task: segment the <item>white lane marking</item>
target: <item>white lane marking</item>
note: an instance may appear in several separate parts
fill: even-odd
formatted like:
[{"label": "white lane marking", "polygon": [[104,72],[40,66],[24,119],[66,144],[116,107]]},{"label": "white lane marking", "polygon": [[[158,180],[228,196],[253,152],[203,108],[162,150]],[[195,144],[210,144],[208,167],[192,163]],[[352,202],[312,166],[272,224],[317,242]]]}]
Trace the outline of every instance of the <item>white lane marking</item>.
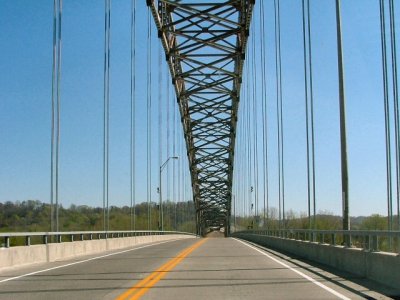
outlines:
[{"label": "white lane marking", "polygon": [[241,240],[234,238],[233,239],[255,250],[264,255],[283,266],[296,273],[313,283],[331,293],[341,299],[345,300],[349,300],[351,299],[342,294],[317,281],[311,277],[295,269],[281,261],[277,259],[263,251]]},{"label": "white lane marking", "polygon": [[78,264],[107,257],[124,253],[141,249],[166,243],[178,240],[179,239],[172,239],[174,240],[165,241],[152,244],[138,247],[133,249],[129,249],[117,252],[104,255],[84,260],[66,264],[64,265],[54,267],[33,272],[1,280],[0,279],[0,283],[1,283],[18,279],[29,276],[49,271],[66,267]]}]

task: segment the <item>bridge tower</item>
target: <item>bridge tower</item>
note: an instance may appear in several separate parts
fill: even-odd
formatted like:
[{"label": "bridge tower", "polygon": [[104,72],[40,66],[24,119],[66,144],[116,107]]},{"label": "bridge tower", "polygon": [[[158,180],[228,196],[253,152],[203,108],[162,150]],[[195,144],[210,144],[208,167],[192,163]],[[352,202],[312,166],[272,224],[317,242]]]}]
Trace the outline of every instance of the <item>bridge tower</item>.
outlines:
[{"label": "bridge tower", "polygon": [[229,234],[231,207],[233,169],[236,128],[242,78],[242,73],[253,8],[255,0],[187,0],[183,1],[161,0],[147,0],[147,4],[150,8],[158,31],[158,36],[163,46],[176,94],[184,132],[191,177],[192,188],[196,211],[197,233],[204,236],[206,227],[215,226],[225,228],[225,235]]}]

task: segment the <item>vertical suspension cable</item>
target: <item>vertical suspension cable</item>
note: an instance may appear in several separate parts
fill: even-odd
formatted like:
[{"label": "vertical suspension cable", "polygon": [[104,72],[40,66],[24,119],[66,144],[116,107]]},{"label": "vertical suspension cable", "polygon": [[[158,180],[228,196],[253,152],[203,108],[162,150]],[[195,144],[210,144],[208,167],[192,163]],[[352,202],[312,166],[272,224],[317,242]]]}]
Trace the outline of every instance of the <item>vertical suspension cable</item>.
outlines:
[{"label": "vertical suspension cable", "polygon": [[[177,163],[178,163],[177,172],[178,172],[177,177],[178,181],[177,188],[178,200],[177,202],[182,204],[183,206],[183,212],[181,222],[183,225],[185,221],[185,204],[182,200],[181,188],[182,186],[182,165],[181,160],[178,160]],[[180,151],[181,153],[182,139],[179,139],[178,144],[178,150],[179,156],[181,156]],[[181,225],[181,226],[180,230],[184,230]],[[181,134],[177,135],[180,136],[180,135]]]},{"label": "vertical suspension cable", "polygon": [[279,88],[280,92],[279,97],[280,108],[279,106],[280,114],[280,135],[281,148],[280,146],[281,152],[281,185],[282,191],[281,195],[282,199],[282,213],[283,227],[285,228],[285,192],[284,159],[284,139],[283,116],[283,110],[282,87],[282,78],[281,55],[281,37],[280,14],[280,0],[278,0],[277,8],[278,18],[278,52],[279,74]]},{"label": "vertical suspension cable", "polygon": [[[249,208],[248,199],[249,182],[248,167],[248,157],[247,159],[248,154],[247,131],[247,102],[248,101],[244,102],[243,111],[243,138],[242,136],[243,144],[243,174],[246,174],[246,180],[243,181],[242,189],[243,209],[243,217],[246,218],[248,217],[248,206]],[[243,86],[243,99],[247,99],[247,84]],[[246,65],[247,67],[247,63],[246,61]]]},{"label": "vertical suspension cable", "polygon": [[130,196],[131,200],[130,215],[130,230],[136,230],[136,215],[135,190],[136,192],[135,182],[136,146],[136,122],[135,124],[136,105],[135,101],[136,95],[136,0],[132,0],[131,3],[131,84],[130,88],[131,104],[131,133],[130,156],[131,161],[130,178]]},{"label": "vertical suspension cable", "polygon": [[[170,110],[172,106],[170,103],[173,102],[171,94],[170,86],[171,85],[167,84],[167,93],[166,110],[167,114],[166,119],[166,126],[167,134],[166,145],[167,157],[171,157],[170,150]],[[171,204],[172,205],[170,197],[170,169],[168,165],[166,166],[167,170],[167,198],[170,205],[167,206],[169,209]],[[170,221],[169,226],[171,227],[172,223],[171,222],[172,217],[171,219],[172,214],[170,210],[170,208],[168,212],[167,210],[168,220]],[[168,78],[167,82],[171,82],[171,80],[169,72],[166,72]]]},{"label": "vertical suspension cable", "polygon": [[[235,153],[240,153],[239,157],[238,155],[239,167],[235,169],[237,170],[237,175],[240,171],[243,175],[244,173],[243,162],[243,144],[244,144],[242,136],[243,136],[243,127],[244,117],[243,115],[244,108],[243,104],[242,107],[239,111],[238,126],[239,127],[238,134],[238,141],[235,146],[239,148],[238,149]],[[243,215],[243,205],[244,199],[242,195],[244,180],[237,180],[238,191],[237,193],[238,203],[238,215],[242,217]],[[240,92],[240,96],[243,100],[243,90],[244,84]],[[237,177],[238,179],[238,174]]]},{"label": "vertical suspension cable", "polygon": [[109,114],[110,106],[110,73],[111,51],[110,47],[111,41],[111,0],[109,0],[108,11],[108,32],[107,30],[108,36],[107,41],[108,43],[107,48],[108,56],[108,60],[107,65],[108,63],[107,82],[108,86],[107,91],[107,200],[107,204],[106,202],[107,208],[107,231],[110,230],[110,224],[109,195],[109,145],[110,143],[109,138],[109,134],[110,112]]},{"label": "vertical suspension cable", "polygon": [[[242,155],[240,156],[241,160],[241,172],[246,175],[247,166],[246,161],[246,153],[247,145],[245,137],[246,125],[246,103],[244,100],[241,112],[241,121],[242,119],[241,126],[241,143],[239,143],[241,150]],[[241,198],[242,206],[241,204],[242,215],[242,219],[244,220],[246,216],[247,208],[247,194],[246,192],[248,188],[247,179],[248,181],[248,176],[246,176],[245,180],[240,181],[241,185]],[[242,99],[246,99],[246,85],[242,85],[241,94],[242,92]]]},{"label": "vertical suspension cable", "polygon": [[108,55],[107,46],[107,42],[108,34],[107,36],[108,24],[108,20],[107,16],[108,8],[108,0],[105,0],[105,34],[104,57],[104,92],[103,97],[104,95],[103,124],[103,230],[106,231],[106,184],[107,186],[106,179],[106,149],[107,121],[107,68]]},{"label": "vertical suspension cable", "polygon": [[251,128],[251,119],[250,112],[251,114],[250,89],[250,64],[249,60],[246,60],[247,77],[246,90],[246,140],[247,150],[246,148],[247,154],[247,165],[248,183],[247,187],[248,215],[253,224],[253,213],[252,208],[253,210],[252,194],[253,190],[252,175],[252,166],[251,135],[250,136]]},{"label": "vertical suspension cable", "polygon": [[312,46],[311,26],[310,5],[310,0],[307,0],[307,4],[308,26],[308,42],[309,70],[310,98],[310,104],[311,126],[311,155],[312,173],[312,177],[313,211],[313,226],[315,229],[316,219],[316,191],[315,160],[315,144],[314,121],[314,102],[313,83],[313,79],[312,56]]},{"label": "vertical suspension cable", "polygon": [[397,213],[397,230],[400,230],[400,148],[399,111],[398,91],[397,68],[397,55],[396,38],[395,25],[394,2],[393,0],[389,0],[390,24],[391,45],[392,67],[392,82],[394,106],[395,132],[395,139],[396,161],[396,191]]},{"label": "vertical suspension cable", "polygon": [[258,130],[257,126],[258,122],[258,118],[256,96],[257,87],[256,80],[256,70],[257,72],[255,60],[256,55],[255,44],[255,31],[253,27],[253,36],[251,45],[252,47],[252,91],[253,113],[253,131],[254,141],[253,156],[254,186],[255,216],[255,223],[258,227],[258,168]]},{"label": "vertical suspension cable", "polygon": [[[158,166],[162,167],[161,166],[163,162],[162,159],[162,95],[161,97],[162,91],[162,84],[163,78],[162,69],[163,71],[162,64],[162,52],[161,43],[159,43],[158,46],[158,126],[158,149],[159,153],[158,158]],[[161,228],[163,231],[163,202],[162,204],[160,200],[159,207],[159,221],[158,228]],[[159,175],[160,184],[158,192],[162,195],[161,186],[162,186],[161,182],[162,178],[161,175],[161,171]],[[161,196],[160,199],[161,201]]]},{"label": "vertical suspension cable", "polygon": [[188,232],[188,228],[186,227],[188,220],[189,222],[188,214],[189,210],[188,209],[188,204],[184,196],[184,168],[183,159],[182,161],[183,156],[184,142],[184,135],[183,128],[181,125],[181,144],[179,157],[181,158],[176,162],[179,162],[180,166],[181,180],[181,200],[185,205],[185,213],[184,224],[186,224],[184,230]]},{"label": "vertical suspension cable", "polygon": [[[237,177],[237,173],[239,165],[239,159],[238,157],[235,161],[235,165],[233,169],[233,181],[232,185],[233,189],[233,195],[236,195],[237,197],[238,188]],[[240,124],[239,122],[237,126],[236,141],[239,142],[240,142],[239,138],[239,124]],[[236,143],[234,151],[236,152],[234,153],[238,153],[238,148],[237,143]],[[235,205],[235,211],[237,214],[237,208]],[[239,95],[238,95],[239,97],[241,96]],[[238,119],[240,117],[239,115]],[[235,217],[235,212],[234,215]]]},{"label": "vertical suspension cable", "polygon": [[275,63],[276,67],[275,71],[276,81],[276,95],[277,117],[277,132],[278,154],[278,202],[279,206],[278,210],[279,220],[279,228],[281,228],[282,214],[282,204],[284,197],[283,193],[284,187],[283,180],[282,159],[282,119],[282,108],[281,85],[281,68],[280,45],[280,0],[274,0],[274,9],[275,31]]},{"label": "vertical suspension cable", "polygon": [[56,229],[57,233],[60,229],[59,228],[59,165],[60,143],[60,117],[61,119],[60,111],[61,99],[60,101],[61,69],[61,60],[62,38],[62,7],[63,3],[62,0],[59,0],[58,7],[59,7],[58,30],[58,45],[57,68],[57,116],[56,139],[56,161],[55,180],[56,214]]},{"label": "vertical suspension cable", "polygon": [[[236,143],[239,147],[239,152],[241,155],[239,156],[240,166],[240,170],[239,171],[243,174],[245,174],[243,161],[244,159],[244,142],[243,138],[244,126],[244,105],[242,105],[242,109],[239,111],[241,115],[239,120],[241,120],[240,125],[240,134],[239,139],[240,137],[240,142]],[[241,201],[239,202],[241,203],[240,208],[240,213],[241,217],[244,217],[244,207],[245,199],[243,193],[243,187],[245,180],[240,180],[242,181],[238,181],[239,187],[239,196]],[[244,96],[244,86],[243,84],[241,92],[241,96]]]},{"label": "vertical suspension cable", "polygon": [[238,180],[238,173],[242,171],[242,166],[241,161],[242,157],[241,146],[242,142],[241,137],[241,130],[242,118],[241,113],[243,109],[239,109],[238,120],[237,141],[235,144],[236,150],[235,148],[235,153],[240,153],[240,155],[236,155],[236,158],[237,166],[235,166],[234,170],[236,177],[235,185],[236,191],[236,197],[237,205],[236,210],[237,216],[240,216],[241,212],[241,201],[240,203],[241,197],[240,193],[241,191],[241,181]]},{"label": "vertical suspension cable", "polygon": [[383,84],[384,96],[384,104],[385,124],[386,158],[387,187],[387,199],[388,221],[388,229],[391,230],[392,228],[392,181],[391,158],[391,142],[389,108],[388,82],[387,57],[386,41],[385,16],[385,10],[384,1],[380,0],[380,14],[381,36],[382,63]]},{"label": "vertical suspension cable", "polygon": [[280,159],[281,161],[280,155],[281,151],[280,150],[280,136],[279,101],[279,82],[278,75],[279,77],[278,52],[278,33],[277,10],[277,0],[274,0],[274,10],[275,44],[275,68],[276,90],[276,107],[277,129],[277,137],[278,159],[278,223],[280,229],[281,217],[281,168]]},{"label": "vertical suspension cable", "polygon": [[249,66],[249,62],[247,59],[246,63],[247,77],[247,82],[245,91],[246,93],[246,115],[245,131],[246,153],[246,163],[247,183],[246,187],[247,210],[247,215],[250,219],[252,215],[251,212],[251,187],[252,183],[251,179],[251,153],[250,148],[251,144],[250,137],[250,115],[249,117],[250,109],[250,100],[249,102],[250,97]]},{"label": "vertical suspension cable", "polygon": [[254,132],[255,128],[254,127],[254,111],[253,109],[255,104],[254,102],[253,91],[254,73],[252,61],[253,51],[254,39],[251,39],[248,51],[250,53],[249,62],[248,66],[249,66],[248,72],[249,78],[248,100],[249,102],[249,144],[250,158],[249,162],[250,166],[250,173],[252,177],[251,184],[251,198],[252,220],[252,224],[254,227],[256,212],[255,193],[254,189],[255,185],[255,148],[254,139],[255,141]]},{"label": "vertical suspension cable", "polygon": [[54,155],[55,126],[56,104],[55,106],[56,99],[55,101],[56,87],[56,72],[57,50],[58,45],[57,40],[57,10],[58,12],[57,4],[57,0],[54,0],[53,7],[53,45],[52,74],[52,88],[51,109],[52,113],[51,114],[51,162],[50,175],[51,179],[50,190],[50,231],[54,232],[54,187],[54,159],[55,153]]},{"label": "vertical suspension cable", "polygon": [[107,70],[107,31],[108,25],[107,27],[108,20],[107,16],[108,4],[108,0],[105,0],[105,23],[104,32],[105,36],[104,41],[104,68],[103,72],[104,77],[103,96],[104,97],[103,104],[103,230],[106,231],[106,213],[105,209],[106,197],[106,122],[107,118],[106,117],[107,113],[106,109],[107,107],[106,102],[107,104],[107,74],[106,76]]},{"label": "vertical suspension cable", "polygon": [[[196,228],[195,219],[195,208],[191,191],[191,182],[189,165],[187,160],[185,160],[186,168],[186,174],[187,186],[186,184],[187,192],[187,197],[191,204],[191,215],[192,225],[191,227],[192,233],[195,233],[195,226]],[[186,153],[186,149],[185,147],[183,155],[187,154]]]},{"label": "vertical suspension cable", "polygon": [[[178,159],[176,170],[176,189],[177,203],[181,204],[180,191],[181,178],[180,175],[180,162]],[[177,127],[177,136],[176,143],[177,143],[175,155],[180,152],[180,142],[179,135],[180,137],[178,126]],[[184,206],[182,206],[177,212],[179,216],[184,209]],[[182,218],[180,218],[178,224],[181,227],[182,223]],[[177,230],[182,230],[182,228],[177,228],[179,229]]]},{"label": "vertical suspension cable", "polygon": [[[241,154],[242,152],[241,158],[242,170],[241,168],[242,174],[247,177],[241,181],[241,201],[242,205],[243,221],[246,216],[247,210],[247,196],[246,192],[248,188],[248,182],[247,167],[246,160],[247,160],[246,151],[247,147],[245,131],[246,133],[246,101],[244,100],[243,103],[241,113],[242,117],[241,128]],[[242,99],[245,99],[246,99],[246,86],[243,79],[242,89],[241,87]],[[244,70],[246,70],[246,61],[245,63]]]},{"label": "vertical suspension cable", "polygon": [[247,77],[247,82],[245,91],[246,91],[246,119],[244,135],[246,148],[245,152],[246,154],[246,166],[247,180],[247,184],[245,188],[246,193],[247,205],[247,217],[251,218],[251,192],[250,190],[252,182],[251,181],[251,172],[250,165],[251,167],[250,143],[251,145],[250,138],[250,133],[249,135],[250,129],[250,118],[249,114],[250,112],[250,108],[249,110],[250,102],[247,100],[250,99],[250,92],[249,69],[249,62],[247,59],[246,63]]},{"label": "vertical suspension cable", "polygon": [[150,8],[148,8],[147,15],[147,46],[148,44],[147,53],[147,204],[148,230],[152,230],[152,223],[151,212],[152,214],[151,205],[151,178],[152,180],[151,173],[151,135],[152,137],[151,130],[152,130],[151,125],[151,76],[151,49],[152,45],[151,40],[151,36],[150,13]]},{"label": "vertical suspension cable", "polygon": [[[241,218],[241,222],[243,220],[244,216],[244,199],[243,190],[244,180],[238,180],[238,185],[239,183],[238,190],[238,196],[240,201],[237,202],[241,203],[238,205],[239,210],[239,214]],[[242,113],[241,135],[240,152],[241,153],[240,158],[240,171],[242,174],[246,174],[244,172],[244,166],[243,162],[244,158],[243,152],[244,154],[243,147],[244,143],[243,138],[243,123],[244,117]],[[242,111],[243,113],[243,108]]]},{"label": "vertical suspension cable", "polygon": [[105,0],[105,46],[104,69],[104,114],[103,118],[104,123],[103,146],[103,221],[104,231],[109,231],[109,112],[110,82],[110,38],[111,40],[110,32],[111,10],[111,0]]},{"label": "vertical suspension cable", "polygon": [[[59,231],[59,164],[60,142],[60,112],[61,96],[60,92],[61,84],[61,57],[62,39],[61,35],[62,31],[62,0],[54,0],[53,7],[53,53],[52,76],[52,97],[51,138],[51,187],[50,204],[51,208],[50,215],[50,223],[51,231]],[[55,203],[55,210],[54,207],[54,201]]]},{"label": "vertical suspension cable", "polygon": [[[174,230],[177,230],[177,208],[176,187],[176,167],[174,163],[172,167],[172,172],[173,176],[172,177],[172,194],[174,205]],[[173,101],[173,105],[172,107],[173,111],[172,122],[172,127],[173,131],[172,136],[172,152],[175,157],[176,149],[176,143],[177,139],[176,134],[176,111],[175,104]]]},{"label": "vertical suspension cable", "polygon": [[[242,174],[246,174],[245,153],[246,146],[245,139],[245,101],[243,107],[242,105],[241,114],[241,121],[242,119],[240,126],[241,129],[240,134],[240,153],[241,153],[240,157],[241,165],[240,171]],[[246,199],[245,190],[247,186],[246,181],[247,180],[241,180],[240,183],[240,189],[241,207],[241,211],[242,221],[245,217]],[[241,91],[242,95],[242,99],[245,99],[245,85],[243,85]]]},{"label": "vertical suspension cable", "polygon": [[305,103],[306,125],[306,153],[307,157],[306,161],[307,165],[307,196],[308,218],[308,226],[310,230],[311,228],[311,195],[310,162],[310,152],[309,129],[309,110],[308,87],[308,81],[307,60],[307,56],[306,33],[306,23],[305,0],[302,0],[302,13],[303,35],[303,49],[304,71],[304,79]]},{"label": "vertical suspension cable", "polygon": [[189,216],[189,207],[185,197],[184,188],[185,187],[184,182],[185,178],[184,177],[184,166],[182,158],[183,157],[184,147],[184,134],[182,129],[181,140],[181,150],[179,156],[182,159],[178,160],[181,168],[181,200],[184,204],[185,202],[185,218],[184,220],[185,228],[182,228],[186,231],[188,231],[187,224],[188,226]]},{"label": "vertical suspension cable", "polygon": [[[315,163],[314,114],[313,87],[312,64],[312,52],[311,45],[312,41],[311,36],[311,28],[310,5],[309,0],[303,0],[302,3],[303,37],[304,59],[305,92],[306,123],[307,162],[307,183],[308,215],[308,227],[310,229],[315,227],[316,210],[315,167]],[[311,222],[311,205],[313,209],[313,216]],[[311,197],[312,199],[312,206],[311,203]],[[309,140],[311,135],[311,141]],[[306,27],[306,22],[307,24],[307,30]]]},{"label": "vertical suspension cable", "polygon": [[269,205],[269,201],[268,196],[269,196],[268,159],[268,132],[267,130],[268,126],[267,97],[267,91],[266,84],[267,86],[266,73],[266,61],[265,38],[264,1],[260,1],[260,13],[261,51],[261,79],[262,83],[261,87],[262,97],[262,121],[263,125],[262,129],[263,149],[262,162],[263,160],[263,188],[264,202],[263,221],[265,227],[267,225],[267,221]]},{"label": "vertical suspension cable", "polygon": [[[239,145],[241,154],[239,160],[240,158],[240,163],[241,167],[240,170],[245,176],[245,170],[244,161],[245,153],[244,149],[245,149],[244,133],[245,113],[244,115],[245,109],[245,101],[242,101],[242,105],[240,111],[239,109],[240,116],[239,120],[241,120],[240,125],[240,142],[236,143]],[[243,192],[244,187],[246,183],[245,184],[246,179],[244,178],[243,180],[239,181],[240,188],[241,210],[242,217],[244,218],[245,208],[245,198]],[[241,93],[241,98],[245,100],[245,84],[242,84]]]}]

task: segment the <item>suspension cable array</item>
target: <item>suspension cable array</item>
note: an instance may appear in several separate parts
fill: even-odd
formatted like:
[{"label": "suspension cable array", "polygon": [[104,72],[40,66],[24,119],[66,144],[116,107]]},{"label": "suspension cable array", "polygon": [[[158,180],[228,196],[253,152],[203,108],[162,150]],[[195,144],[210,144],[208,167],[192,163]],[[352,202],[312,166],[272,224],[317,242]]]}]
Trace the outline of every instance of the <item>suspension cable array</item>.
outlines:
[{"label": "suspension cable array", "polygon": [[397,225],[400,229],[400,126],[399,103],[399,95],[398,86],[397,57],[396,37],[395,26],[395,13],[394,0],[389,0],[390,25],[391,47],[392,68],[393,68],[392,74],[393,90],[395,122],[395,135],[396,157],[396,189],[397,211]]},{"label": "suspension cable array", "polygon": [[[224,227],[227,235],[230,230],[230,216],[232,212],[236,216],[236,210],[252,220],[251,226],[262,227],[260,220],[261,211],[259,201],[263,200],[263,225],[268,227],[269,210],[268,137],[268,113],[276,109],[273,122],[277,132],[273,132],[277,147],[270,147],[276,155],[278,204],[278,227],[285,228],[286,222],[285,200],[284,117],[281,35],[281,15],[280,0],[272,1],[274,32],[271,36],[274,41],[274,86],[276,97],[270,109],[267,104],[267,44],[264,2],[260,2],[258,23],[261,46],[259,50],[255,39],[248,40],[249,35],[258,36],[255,29],[250,27],[255,0],[178,1],[162,0],[147,0],[147,26],[146,81],[146,101],[142,102],[146,106],[147,230],[154,229],[154,217],[152,197],[153,186],[152,177],[152,138],[153,131],[158,132],[158,165],[162,165],[164,156],[188,154],[190,176],[185,176],[185,163],[180,160],[168,170],[166,198],[176,201],[174,209],[166,207],[175,216],[168,221],[177,229],[178,219],[185,224],[190,207],[185,206],[178,210],[178,200],[186,202],[188,177],[190,177],[196,212],[197,233],[204,234],[207,227]],[[386,160],[387,226],[390,231],[400,224],[400,121],[398,97],[397,55],[395,25],[395,9],[393,0],[379,0],[379,8]],[[308,227],[316,228],[316,187],[313,68],[310,0],[302,0],[302,32],[304,81]],[[53,35],[51,150],[51,231],[58,231],[59,181],[61,48],[62,0],[54,0]],[[103,221],[104,231],[109,230],[109,167],[111,0],[105,0],[104,48],[103,175]],[[344,73],[341,30],[340,0],[336,0],[336,17],[338,52],[339,98],[342,176],[343,218],[343,230],[350,230],[344,80]],[[136,0],[131,0],[130,107],[130,229],[136,229],[135,216],[136,90]],[[153,62],[151,16],[155,22],[161,42],[158,51],[158,102],[152,102]],[[170,87],[166,85],[166,101],[163,103],[163,85],[166,78],[174,85],[177,103],[172,103]],[[237,150],[241,155],[236,161],[236,167],[246,178],[236,178],[233,170],[236,138],[238,141]],[[160,194],[158,229],[163,229],[164,213]],[[243,113],[237,130],[239,100],[244,98]],[[158,127],[153,127],[152,114],[158,104]],[[164,75],[161,63],[164,53],[170,73]],[[232,181],[238,182],[235,199],[232,190]],[[392,201],[397,201],[397,224],[394,224],[395,208]],[[287,181],[289,201],[291,180]],[[242,87],[243,69],[247,73]],[[163,142],[165,138],[167,146],[165,153]],[[248,42],[250,57],[246,56]],[[260,116],[264,123],[259,127]],[[164,103],[167,109],[163,117]],[[259,161],[263,168],[259,172]],[[160,192],[162,179],[160,170]],[[261,81],[256,79],[261,73]],[[183,130],[184,140],[180,139]],[[255,62],[259,58],[261,65]],[[290,146],[286,146],[289,155]]]},{"label": "suspension cable array", "polygon": [[267,122],[268,118],[267,95],[267,80],[266,78],[267,68],[265,44],[265,36],[266,28],[264,14],[265,14],[264,3],[265,2],[261,1],[260,6],[260,12],[259,16],[260,22],[261,49],[260,53],[261,69],[261,77],[262,85],[261,83],[262,99],[262,112],[261,112],[263,123],[262,132],[262,136],[263,144],[262,142],[263,178],[263,194],[264,198],[263,217],[263,224],[267,225],[269,206],[269,192],[268,153],[268,126]]},{"label": "suspension cable array", "polygon": [[[394,0],[385,1],[381,0],[379,2],[380,30],[381,44],[382,66],[383,95],[384,107],[386,163],[386,182],[387,204],[387,213],[388,215],[387,226],[389,230],[393,229],[394,222],[393,217],[394,213],[393,204],[393,194],[394,192],[397,204],[397,225],[400,226],[400,153],[399,105],[398,101],[397,58],[395,26]],[[389,12],[389,35],[387,31],[386,10]],[[393,174],[392,167],[392,162],[393,158],[395,162],[395,174]],[[391,126],[391,125],[394,125],[394,133]],[[394,158],[392,149],[394,145]],[[395,185],[394,182],[393,175],[395,175]],[[393,104],[389,103],[392,98]],[[392,76],[391,80],[388,78]],[[387,43],[389,45],[389,51]]]},{"label": "suspension cable array", "polygon": [[216,1],[209,3],[194,1],[176,1],[159,0],[157,6],[153,0],[147,0],[147,4],[151,9],[166,56],[178,101],[185,138],[192,182],[193,196],[195,202],[198,234],[203,234],[206,226],[216,225],[225,227],[228,233],[231,208],[232,188],[232,177],[237,118],[242,72],[254,1],[246,0]]},{"label": "suspension cable array", "polygon": [[[310,0],[303,0],[302,5],[303,40],[304,68],[305,111],[306,119],[306,132],[307,176],[307,200],[309,227],[310,229],[315,226],[316,211],[315,164],[315,145],[314,138],[315,140],[314,127],[314,113],[312,64],[311,33]],[[313,214],[311,219],[311,208],[313,208]]]}]

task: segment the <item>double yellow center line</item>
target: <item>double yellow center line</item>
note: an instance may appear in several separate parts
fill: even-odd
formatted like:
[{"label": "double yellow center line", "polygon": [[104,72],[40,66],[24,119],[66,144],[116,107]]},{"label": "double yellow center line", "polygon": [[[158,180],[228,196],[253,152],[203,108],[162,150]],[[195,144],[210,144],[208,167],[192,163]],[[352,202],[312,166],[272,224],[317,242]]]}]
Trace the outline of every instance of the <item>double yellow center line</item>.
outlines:
[{"label": "double yellow center line", "polygon": [[201,239],[201,240],[181,252],[174,258],[170,260],[145,278],[133,286],[129,288],[126,292],[117,297],[116,300],[120,300],[131,299],[129,300],[139,299],[143,295],[159,281],[170,271],[174,268],[187,256],[206,241],[206,239]]}]

